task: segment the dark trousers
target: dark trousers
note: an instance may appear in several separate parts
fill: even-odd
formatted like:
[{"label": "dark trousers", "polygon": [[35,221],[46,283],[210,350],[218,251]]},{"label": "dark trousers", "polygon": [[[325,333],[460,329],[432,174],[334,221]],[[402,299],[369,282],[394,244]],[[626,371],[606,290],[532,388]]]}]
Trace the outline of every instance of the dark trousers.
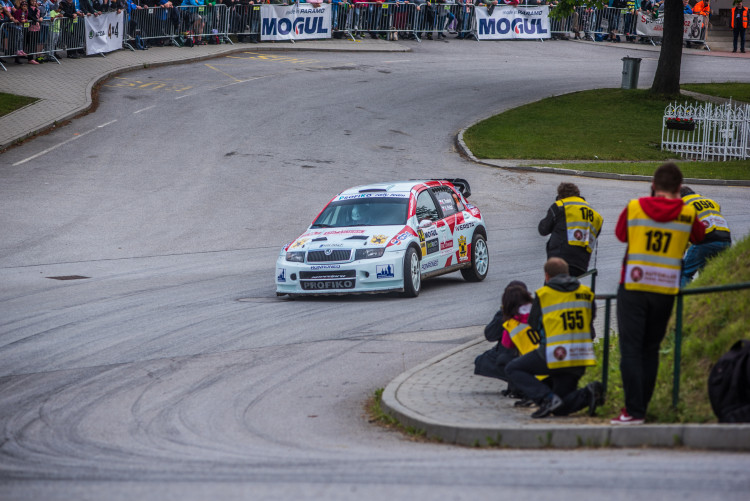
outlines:
[{"label": "dark trousers", "polygon": [[630,416],[641,419],[645,417],[647,406],[653,394],[657,376],[659,361],[659,347],[666,333],[667,326],[674,303],[674,296],[650,292],[628,291],[620,284],[617,296],[617,317],[619,333],[618,335],[621,358],[620,366],[625,398],[625,408]]},{"label": "dark trousers", "polygon": [[741,42],[740,47],[741,52],[745,50],[745,28],[740,26],[733,29],[733,50],[736,52],[737,48],[738,36]]},{"label": "dark trousers", "polygon": [[[585,372],[585,367],[574,367],[562,369],[549,369],[545,360],[537,349],[509,362],[505,370],[510,383],[528,398],[539,403],[552,392],[559,396],[563,401],[563,405],[553,412],[556,415],[564,416],[579,411],[588,405],[589,399],[589,392],[585,389],[577,389],[578,382]],[[543,382],[536,378],[535,375],[549,375]]]}]

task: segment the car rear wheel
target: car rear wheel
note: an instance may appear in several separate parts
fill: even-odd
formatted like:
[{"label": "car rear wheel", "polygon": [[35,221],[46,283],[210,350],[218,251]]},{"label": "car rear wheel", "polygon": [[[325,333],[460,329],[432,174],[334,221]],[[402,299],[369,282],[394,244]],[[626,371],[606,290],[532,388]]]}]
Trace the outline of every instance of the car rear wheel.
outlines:
[{"label": "car rear wheel", "polygon": [[485,237],[479,233],[475,233],[472,240],[471,257],[471,267],[460,270],[464,279],[471,282],[476,282],[484,280],[487,275],[489,267],[489,255]]},{"label": "car rear wheel", "polygon": [[409,247],[406,252],[404,260],[404,288],[403,297],[417,297],[421,289],[421,271],[419,255],[413,247]]}]

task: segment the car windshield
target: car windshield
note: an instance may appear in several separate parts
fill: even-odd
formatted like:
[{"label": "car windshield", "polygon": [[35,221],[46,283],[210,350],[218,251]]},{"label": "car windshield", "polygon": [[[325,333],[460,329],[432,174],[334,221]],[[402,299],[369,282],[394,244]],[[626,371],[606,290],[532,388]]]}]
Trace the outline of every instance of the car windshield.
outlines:
[{"label": "car windshield", "polygon": [[333,227],[368,226],[397,225],[404,225],[406,221],[408,202],[409,198],[390,198],[374,199],[373,198],[338,201],[331,202],[313,223],[312,228]]}]

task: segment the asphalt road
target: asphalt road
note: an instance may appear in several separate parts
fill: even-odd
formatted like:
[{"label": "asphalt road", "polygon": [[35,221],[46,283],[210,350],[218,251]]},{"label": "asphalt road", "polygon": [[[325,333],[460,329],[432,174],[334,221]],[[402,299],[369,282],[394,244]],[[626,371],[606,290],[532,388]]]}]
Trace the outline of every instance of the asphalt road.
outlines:
[{"label": "asphalt road", "polygon": [[[521,173],[475,165],[457,155],[453,145],[456,132],[481,117],[539,98],[582,89],[620,86],[622,49],[563,43],[449,43],[413,44],[414,52],[400,54],[242,53],[205,62],[126,73],[102,87],[98,111],[0,156],[0,499],[355,499],[473,499],[485,496],[577,499],[744,499],[750,485],[748,455],[676,450],[608,450],[540,451],[480,450],[412,442],[368,423],[363,408],[366,399],[402,371],[478,335],[497,307],[506,282],[519,278],[534,288],[541,286],[545,239],[535,233],[560,181],[573,180],[606,220],[596,259],[598,292],[614,292],[624,247],[613,236],[615,220],[628,199],[648,192],[648,184]],[[382,180],[445,176],[467,178],[488,223],[491,260],[489,278],[480,284],[465,283],[458,274],[427,281],[419,298],[407,301],[390,295],[292,300],[274,297],[274,262],[281,246],[299,235],[331,197],[346,187]],[[719,201],[736,237],[750,232],[750,192],[745,188],[705,187],[696,190]],[[725,58],[685,56],[682,81],[749,80],[746,69]],[[641,82],[651,80],[657,61],[645,58],[641,67]]]}]

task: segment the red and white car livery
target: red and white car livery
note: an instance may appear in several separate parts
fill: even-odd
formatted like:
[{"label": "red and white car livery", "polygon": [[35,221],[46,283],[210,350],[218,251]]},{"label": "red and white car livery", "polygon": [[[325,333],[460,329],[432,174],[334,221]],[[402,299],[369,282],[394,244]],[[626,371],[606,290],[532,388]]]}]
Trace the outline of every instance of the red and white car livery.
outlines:
[{"label": "red and white car livery", "polygon": [[401,291],[407,297],[418,296],[423,279],[459,270],[467,281],[481,281],[486,277],[489,267],[486,228],[479,209],[467,201],[471,191],[468,182],[462,179],[424,180],[374,184],[351,188],[334,197],[305,232],[281,250],[276,266],[276,295],[337,294]]}]

